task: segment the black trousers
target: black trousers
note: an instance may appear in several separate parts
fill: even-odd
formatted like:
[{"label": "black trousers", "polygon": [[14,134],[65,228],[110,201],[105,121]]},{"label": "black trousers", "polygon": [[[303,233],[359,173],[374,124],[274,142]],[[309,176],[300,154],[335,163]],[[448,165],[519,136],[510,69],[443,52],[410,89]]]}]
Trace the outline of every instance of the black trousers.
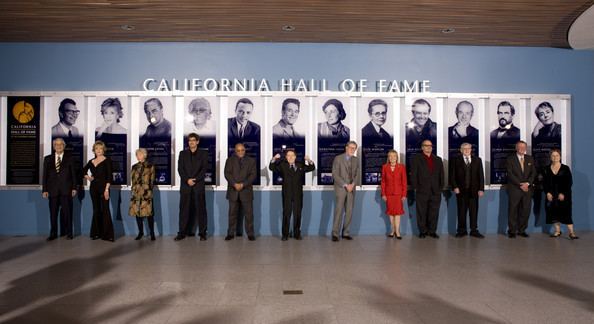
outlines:
[{"label": "black trousers", "polygon": [[457,233],[463,233],[467,232],[467,228],[466,215],[469,214],[470,224],[470,232],[477,232],[478,201],[478,197],[468,192],[463,191],[456,195],[457,205],[458,218]]},{"label": "black trousers", "polygon": [[428,234],[436,233],[437,226],[438,222],[439,210],[441,199],[441,193],[436,194],[420,193],[416,192],[416,201],[417,221],[418,229],[421,234]]},{"label": "black trousers", "polygon": [[254,227],[253,204],[253,199],[241,199],[241,195],[237,200],[229,200],[229,212],[228,216],[229,220],[228,235],[234,237],[237,230],[237,224],[240,208],[243,212],[243,219],[245,227],[245,230],[248,236],[254,236]]},{"label": "black trousers", "polygon": [[105,200],[104,193],[105,184],[96,184],[91,183],[90,191],[93,207],[93,214],[90,237],[98,237],[105,240],[114,240],[114,230],[109,207],[109,200]]},{"label": "black trousers", "polygon": [[148,223],[149,229],[151,235],[154,235],[154,220],[153,216],[143,217],[138,217],[137,215],[136,220],[139,234],[144,234],[144,224],[143,220],[146,218]]},{"label": "black trousers", "polygon": [[199,235],[207,235],[207,214],[205,198],[205,191],[203,186],[199,188],[195,186],[188,191],[181,191],[180,196],[179,233],[177,234],[184,235],[192,234],[196,218],[198,222]]},{"label": "black trousers", "polygon": [[283,203],[283,208],[282,231],[282,236],[287,237],[289,236],[291,213],[293,216],[293,237],[297,236],[301,234],[300,228],[301,226],[301,217],[303,202],[303,196],[298,194],[285,194],[284,191],[282,195]]},{"label": "black trousers", "polygon": [[72,235],[73,231],[73,220],[72,216],[73,206],[73,200],[71,195],[58,195],[60,196],[49,197],[50,221],[50,236],[58,236],[58,216],[60,217],[60,221],[61,235]]},{"label": "black trousers", "polygon": [[518,190],[513,189],[508,191],[509,195],[508,224],[508,232],[513,234],[518,233],[522,233],[526,231],[528,224],[529,217],[531,209],[532,195],[532,190],[525,192]]}]

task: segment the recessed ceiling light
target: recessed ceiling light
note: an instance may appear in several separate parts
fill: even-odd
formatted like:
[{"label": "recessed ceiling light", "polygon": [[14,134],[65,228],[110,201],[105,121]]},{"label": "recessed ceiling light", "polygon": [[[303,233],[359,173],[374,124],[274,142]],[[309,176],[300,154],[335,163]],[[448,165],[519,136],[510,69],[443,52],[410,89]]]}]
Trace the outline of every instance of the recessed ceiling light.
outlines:
[{"label": "recessed ceiling light", "polygon": [[281,29],[286,32],[291,32],[295,30],[296,28],[294,26],[290,25],[283,25]]},{"label": "recessed ceiling light", "polygon": [[441,33],[445,34],[454,33],[456,31],[455,28],[451,28],[451,27],[449,28],[445,28],[441,30]]},{"label": "recessed ceiling light", "polygon": [[130,31],[135,30],[136,27],[133,25],[121,25],[120,28],[125,31]]}]

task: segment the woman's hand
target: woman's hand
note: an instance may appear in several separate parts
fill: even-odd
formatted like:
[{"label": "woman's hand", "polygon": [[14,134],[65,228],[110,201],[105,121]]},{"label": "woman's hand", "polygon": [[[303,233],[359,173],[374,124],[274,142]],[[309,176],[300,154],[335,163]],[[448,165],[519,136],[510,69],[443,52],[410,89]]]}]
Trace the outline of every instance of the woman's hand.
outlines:
[{"label": "woman's hand", "polygon": [[110,194],[109,195],[109,190],[105,190],[107,191],[104,191],[104,196],[105,200],[109,200]]},{"label": "woman's hand", "polygon": [[564,201],[565,198],[563,194],[561,192],[558,196],[559,201]]},{"label": "woman's hand", "polygon": [[382,200],[387,201],[387,197],[386,196],[382,196]]},{"label": "woman's hand", "polygon": [[84,178],[89,181],[93,181],[94,179],[93,177],[89,175],[85,175]]},{"label": "woman's hand", "polygon": [[536,125],[533,131],[532,136],[535,137],[537,136],[541,128],[545,126],[543,124],[540,120]]}]

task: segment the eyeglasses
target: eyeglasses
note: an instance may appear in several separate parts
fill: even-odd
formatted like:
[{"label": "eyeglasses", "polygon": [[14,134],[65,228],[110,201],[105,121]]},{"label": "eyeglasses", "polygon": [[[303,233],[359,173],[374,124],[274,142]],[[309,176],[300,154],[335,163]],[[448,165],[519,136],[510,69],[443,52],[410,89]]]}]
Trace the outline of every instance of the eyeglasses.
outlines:
[{"label": "eyeglasses", "polygon": [[432,144],[422,144],[423,147],[432,147]]},{"label": "eyeglasses", "polygon": [[373,113],[372,115],[378,117],[382,116],[386,116],[387,114],[387,112],[375,112],[377,113]]},{"label": "eyeglasses", "polygon": [[65,110],[66,115],[67,114],[76,115],[80,114],[80,110]]}]

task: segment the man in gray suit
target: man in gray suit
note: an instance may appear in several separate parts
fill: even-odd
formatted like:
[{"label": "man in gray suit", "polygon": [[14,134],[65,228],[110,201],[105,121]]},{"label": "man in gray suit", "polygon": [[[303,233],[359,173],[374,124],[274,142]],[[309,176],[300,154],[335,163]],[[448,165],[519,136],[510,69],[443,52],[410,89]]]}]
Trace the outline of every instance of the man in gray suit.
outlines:
[{"label": "man in gray suit", "polygon": [[234,239],[237,226],[237,221],[238,215],[240,208],[244,213],[245,228],[250,242],[255,240],[254,228],[253,203],[253,183],[257,175],[256,160],[246,155],[246,151],[245,146],[241,143],[237,143],[234,148],[236,153],[229,157],[225,164],[224,175],[228,183],[228,187],[226,197],[229,202],[229,222],[228,233],[224,240],[230,240]]},{"label": "man in gray suit", "polygon": [[529,237],[526,230],[531,209],[531,201],[534,181],[537,173],[532,156],[526,155],[527,145],[523,140],[516,143],[516,153],[508,157],[506,161],[507,180],[507,184],[506,188],[509,196],[508,215],[508,238],[516,238],[516,233],[522,237]]},{"label": "man in gray suit", "polygon": [[52,126],[51,131],[52,138],[66,138],[66,139],[75,137],[76,138],[80,137],[79,131],[74,125],[79,115],[80,111],[76,106],[75,101],[69,98],[65,98],[60,104],[58,109],[59,117],[60,121],[56,125]]},{"label": "man in gray suit", "polygon": [[357,149],[357,143],[353,141],[349,141],[345,147],[345,153],[339,155],[334,158],[332,168],[332,174],[334,181],[334,187],[336,198],[336,204],[334,213],[332,235],[332,241],[339,242],[339,230],[343,214],[343,210],[345,215],[341,234],[343,239],[352,240],[349,229],[351,223],[355,192],[355,188],[358,176],[359,166],[358,158],[354,156]]},{"label": "man in gray suit", "polygon": [[428,235],[436,239],[440,237],[436,232],[437,230],[439,211],[441,199],[441,193],[444,186],[444,172],[442,159],[432,153],[433,145],[431,141],[427,139],[422,141],[421,146],[422,153],[414,155],[412,159],[411,174],[409,182],[414,190],[415,194],[417,217],[417,223],[419,231],[419,238],[424,238]]}]

